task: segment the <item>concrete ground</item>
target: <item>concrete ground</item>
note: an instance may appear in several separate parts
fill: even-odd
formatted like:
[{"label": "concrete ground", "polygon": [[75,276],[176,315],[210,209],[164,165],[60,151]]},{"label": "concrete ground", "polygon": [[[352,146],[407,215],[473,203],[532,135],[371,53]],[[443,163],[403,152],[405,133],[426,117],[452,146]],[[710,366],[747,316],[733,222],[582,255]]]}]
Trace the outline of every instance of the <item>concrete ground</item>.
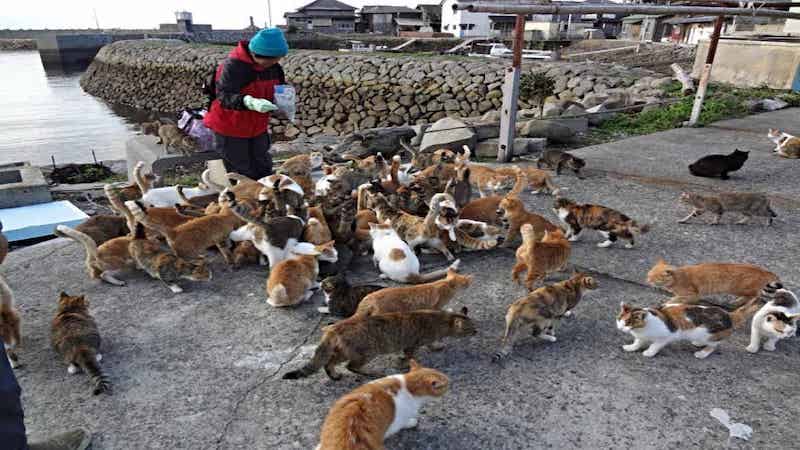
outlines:
[{"label": "concrete ground", "polygon": [[[481,332],[470,339],[449,341],[444,352],[420,352],[420,362],[449,374],[453,386],[446,396],[425,406],[417,429],[404,431],[386,441],[389,449],[641,448],[794,448],[797,441],[793,418],[800,414],[797,374],[800,369],[796,338],[779,343],[777,351],[751,354],[744,350],[749,332],[739,331],[706,360],[694,359],[691,344],[672,345],[652,359],[620,350],[631,339],[614,328],[619,301],[653,306],[667,296],[643,284],[646,271],[659,256],[679,265],[711,260],[758,263],[778,273],[793,289],[800,285],[797,231],[800,209],[796,202],[798,162],[770,155],[771,144],[764,136],[767,125],[798,129],[796,108],[717,124],[714,128],[677,130],[574,151],[588,159],[588,179],[581,181],[568,174],[555,179],[567,195],[581,202],[595,202],[617,208],[654,228],[635,249],[594,247],[600,238],[589,232],[573,248],[572,264],[595,272],[600,286],[577,307],[575,317],[562,321],[555,344],[522,339],[503,367],[490,362],[499,344],[506,306],[525,292],[509,280],[514,252],[504,249],[463,255],[463,272],[475,274],[474,286],[453,302],[453,309],[467,305]],[[182,448],[191,449],[268,449],[313,448],[328,408],[340,396],[368,380],[348,373],[341,382],[331,382],[322,373],[300,381],[283,381],[280,375],[303,364],[314,350],[321,326],[333,320],[316,312],[320,296],[294,309],[275,309],[264,303],[265,270],[256,266],[234,272],[216,263],[213,282],[188,285],[184,295],[172,295],[164,286],[139,273],[127,275],[125,288],[88,281],[83,268],[83,250],[71,242],[59,239],[12,252],[3,268],[23,316],[22,368],[16,371],[23,393],[26,424],[33,440],[74,426],[86,426],[95,433],[94,449]],[[103,338],[104,366],[116,388],[113,396],[92,397],[86,376],[71,376],[49,346],[49,326],[60,290],[88,295]],[[717,227],[704,224],[705,216],[686,226],[674,222],[689,212],[676,201],[681,189],[700,187],[766,191],[775,197],[779,219],[771,229],[759,224],[735,225],[733,216]],[[729,182],[691,177],[684,167],[702,154],[730,152],[736,146],[752,150],[751,159]],[[754,430],[750,441],[730,438],[727,429],[709,414],[718,407]],[[530,208],[556,220],[550,210],[552,196],[526,196]],[[376,281],[378,273],[364,260],[350,274],[355,280]],[[395,356],[375,360],[369,368],[395,374]],[[425,270],[446,265],[441,256],[424,256]]]}]

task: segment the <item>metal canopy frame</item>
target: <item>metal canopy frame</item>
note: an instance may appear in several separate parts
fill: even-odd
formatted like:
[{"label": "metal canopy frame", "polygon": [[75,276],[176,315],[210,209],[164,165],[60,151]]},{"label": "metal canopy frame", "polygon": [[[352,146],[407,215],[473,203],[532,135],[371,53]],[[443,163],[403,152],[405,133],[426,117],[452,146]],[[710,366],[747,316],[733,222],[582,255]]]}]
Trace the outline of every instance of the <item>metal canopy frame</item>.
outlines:
[{"label": "metal canopy frame", "polygon": [[[742,16],[771,17],[800,19],[800,13],[796,12],[768,9],[773,7],[800,6],[800,3],[792,2],[771,3],[755,1],[752,8],[715,6],[653,5],[578,4],[574,5],[554,4],[535,4],[469,3],[453,3],[453,10],[501,14],[517,14],[515,30],[512,66],[506,70],[503,88],[503,103],[501,111],[501,124],[497,158],[498,162],[509,162],[513,157],[513,145],[516,133],[517,99],[518,101],[525,17],[529,14],[544,14],[559,15],[593,13],[628,14],[648,14],[652,15],[671,14],[695,14],[716,16],[714,31],[710,39],[709,49],[699,83],[690,119],[688,123],[691,127],[697,123],[702,108],[713,63],[725,16]],[[737,4],[730,0],[686,0],[695,3],[714,3],[728,5]]]}]

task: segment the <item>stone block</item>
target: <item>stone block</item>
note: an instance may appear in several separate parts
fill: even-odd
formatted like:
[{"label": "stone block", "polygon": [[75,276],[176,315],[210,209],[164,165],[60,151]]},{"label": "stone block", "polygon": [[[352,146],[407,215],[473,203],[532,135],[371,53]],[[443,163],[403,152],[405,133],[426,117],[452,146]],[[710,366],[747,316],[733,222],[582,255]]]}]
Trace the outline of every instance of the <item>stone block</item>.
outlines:
[{"label": "stone block", "polygon": [[[543,151],[547,143],[547,138],[516,138],[514,142],[513,156],[519,156],[540,153]],[[499,143],[499,139],[493,138],[479,143],[476,148],[476,153],[478,157],[490,158],[497,156]]]},{"label": "stone block", "polygon": [[477,135],[469,126],[462,121],[451,118],[442,118],[435,123],[424,133],[420,148],[421,152],[432,151],[442,148],[447,148],[454,151],[460,151],[463,145],[467,145],[471,148],[474,148],[477,142]]},{"label": "stone block", "polygon": [[25,206],[49,202],[52,200],[48,185],[40,169],[32,166],[27,162],[19,162],[3,165],[0,169],[0,209],[20,207]]}]

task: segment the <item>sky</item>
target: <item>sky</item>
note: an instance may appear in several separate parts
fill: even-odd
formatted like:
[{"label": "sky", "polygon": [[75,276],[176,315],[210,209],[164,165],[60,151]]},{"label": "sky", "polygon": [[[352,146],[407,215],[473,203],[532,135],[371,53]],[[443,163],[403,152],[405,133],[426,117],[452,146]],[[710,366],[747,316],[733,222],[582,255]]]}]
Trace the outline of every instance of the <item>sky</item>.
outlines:
[{"label": "sky", "polygon": [[[0,29],[85,28],[95,28],[94,10],[101,28],[154,29],[161,23],[175,23],[174,12],[178,10],[186,10],[192,12],[195,23],[210,24],[216,29],[240,29],[249,25],[249,16],[253,16],[256,25],[263,27],[267,19],[267,1],[235,0],[224,1],[216,0],[147,0],[125,1],[70,0],[26,1],[2,0],[3,5],[0,9]],[[271,0],[272,18],[273,25],[285,24],[284,13],[294,11],[312,0]],[[343,0],[349,5],[359,8],[366,4],[397,5],[414,7],[419,3],[438,4],[437,0]]]}]

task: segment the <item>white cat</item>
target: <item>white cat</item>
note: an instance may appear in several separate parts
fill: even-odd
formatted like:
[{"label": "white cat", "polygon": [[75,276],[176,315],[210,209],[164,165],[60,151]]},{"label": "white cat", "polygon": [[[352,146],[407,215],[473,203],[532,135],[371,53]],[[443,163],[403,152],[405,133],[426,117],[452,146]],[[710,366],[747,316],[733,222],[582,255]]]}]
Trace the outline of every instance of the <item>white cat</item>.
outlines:
[{"label": "white cat", "polygon": [[[373,251],[373,261],[381,272],[381,278],[387,278],[398,282],[418,284],[428,282],[446,276],[448,268],[420,275],[420,264],[417,257],[406,242],[401,239],[388,220],[384,224],[378,224],[370,223],[370,235],[372,239]],[[453,270],[457,270],[461,260],[456,260],[450,266]]]},{"label": "white cat", "polygon": [[[156,188],[150,188],[148,184],[140,182],[138,177],[137,182],[142,192],[142,196],[141,200],[146,206],[153,207],[172,207],[176,204],[181,204],[182,200],[177,191],[177,186],[168,186]],[[190,188],[184,188],[182,192],[185,197],[189,199],[200,196],[212,194],[219,192],[218,186],[210,181],[210,169],[206,169],[201,176],[202,182],[198,184],[198,187]],[[137,169],[141,169],[142,161],[137,164]]]},{"label": "white cat", "polygon": [[777,341],[796,335],[797,321],[800,317],[800,301],[791,291],[783,289],[780,283],[772,282],[762,289],[760,299],[769,301],[759,309],[754,316],[751,325],[751,336],[750,343],[746,349],[752,353],[758,352],[763,338],[767,338],[762,347],[768,351],[774,351]]}]

